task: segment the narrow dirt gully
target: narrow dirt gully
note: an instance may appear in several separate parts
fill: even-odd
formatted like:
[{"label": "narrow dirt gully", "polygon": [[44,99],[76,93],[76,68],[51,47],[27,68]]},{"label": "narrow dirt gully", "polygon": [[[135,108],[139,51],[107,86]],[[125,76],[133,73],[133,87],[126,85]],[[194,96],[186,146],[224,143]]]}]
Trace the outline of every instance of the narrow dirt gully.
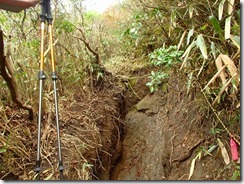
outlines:
[{"label": "narrow dirt gully", "polygon": [[[217,136],[222,139],[227,149],[229,139],[226,133],[217,134],[209,133],[215,119],[200,92],[194,87],[187,95],[185,75],[177,72],[172,73],[170,79],[164,83],[159,91],[151,94],[145,84],[148,79],[146,74],[151,72],[140,68],[135,74],[139,78],[132,82],[128,80],[119,81],[114,79],[110,76],[91,90],[77,90],[77,96],[70,98],[60,98],[60,125],[62,144],[62,153],[65,167],[64,174],[66,180],[189,180],[229,180],[235,171],[234,164],[225,165],[221,152],[218,147],[212,151],[210,155],[203,151],[217,144]],[[2,167],[0,174],[1,179],[31,180],[36,179],[33,170],[35,166],[37,129],[36,122],[29,121],[27,116],[14,107],[6,107],[6,114],[9,121],[6,125],[2,141],[8,142],[8,150],[1,154],[0,160]],[[52,112],[52,102],[45,101],[44,106],[41,145],[42,171],[41,178],[48,180],[56,180],[60,178],[57,169],[57,155],[55,119]],[[195,160],[194,171],[190,177],[191,163],[200,152],[202,158]],[[11,142],[7,141],[11,135]]]},{"label": "narrow dirt gully", "polygon": [[[202,151],[204,147],[207,151],[211,145],[216,144],[216,137],[210,133],[212,117],[207,113],[209,113],[206,109],[206,103],[200,92],[193,88],[187,95],[185,76],[179,73],[174,73],[170,78],[168,82],[164,84],[163,89],[153,94],[148,94],[139,102],[131,108],[125,118],[124,131],[121,154],[116,165],[111,171],[109,179],[116,180],[186,180],[190,179],[195,180],[221,180],[230,179],[233,173],[231,166],[226,166],[219,149],[213,151],[211,156]],[[189,176],[192,161],[200,151],[202,154],[201,159],[196,160],[193,174]]]}]

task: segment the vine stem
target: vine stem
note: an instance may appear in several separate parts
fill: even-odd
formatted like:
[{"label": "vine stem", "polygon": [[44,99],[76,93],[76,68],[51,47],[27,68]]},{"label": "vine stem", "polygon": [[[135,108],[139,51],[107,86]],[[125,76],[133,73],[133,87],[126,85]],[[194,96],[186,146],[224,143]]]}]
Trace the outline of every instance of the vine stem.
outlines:
[{"label": "vine stem", "polygon": [[[206,101],[213,112],[217,119],[221,124],[225,130],[229,135],[230,137],[234,139],[236,143],[240,146],[240,140],[239,136],[237,139],[234,135],[234,134],[231,133],[223,122],[219,116],[216,112],[216,111],[207,98],[204,92],[202,91],[202,93]],[[202,88],[200,89],[202,90]]]}]

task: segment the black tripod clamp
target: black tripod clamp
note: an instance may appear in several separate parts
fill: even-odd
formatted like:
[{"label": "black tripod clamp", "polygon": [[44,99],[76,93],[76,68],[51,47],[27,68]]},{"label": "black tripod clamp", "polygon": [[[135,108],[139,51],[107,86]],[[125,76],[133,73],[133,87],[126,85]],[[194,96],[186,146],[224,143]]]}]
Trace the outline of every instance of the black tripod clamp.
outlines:
[{"label": "black tripod clamp", "polygon": [[42,22],[48,21],[47,22],[49,23],[47,24],[52,24],[52,20],[53,20],[51,13],[51,4],[50,0],[42,0],[40,3],[42,7],[42,10],[40,15],[41,21]]}]

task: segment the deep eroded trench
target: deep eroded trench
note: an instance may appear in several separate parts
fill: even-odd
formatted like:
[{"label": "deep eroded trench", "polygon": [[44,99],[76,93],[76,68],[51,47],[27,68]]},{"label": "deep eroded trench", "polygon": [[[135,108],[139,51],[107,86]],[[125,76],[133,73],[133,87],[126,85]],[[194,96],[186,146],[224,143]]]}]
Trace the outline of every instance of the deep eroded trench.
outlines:
[{"label": "deep eroded trench", "polygon": [[[196,88],[186,94],[186,83],[181,73],[174,73],[167,83],[163,84],[163,89],[150,95],[145,84],[147,79],[143,79],[134,84],[134,90],[120,87],[114,83],[107,83],[97,90],[84,92],[69,101],[63,102],[60,108],[60,119],[63,156],[65,168],[64,174],[66,180],[158,180],[188,180],[191,163],[202,148],[209,148],[216,140],[216,136],[210,133],[212,117],[203,107],[205,102]],[[11,120],[8,125],[12,130],[11,134],[12,140],[7,152],[2,154],[1,161],[8,170],[0,173],[6,179],[17,179],[30,180],[34,178],[33,168],[35,164],[37,131],[35,123],[28,121],[26,117],[10,109],[7,113]],[[41,149],[42,155],[43,178],[56,180],[60,176],[56,169],[57,161],[55,119],[47,110],[43,117],[43,129]],[[207,155],[196,161],[195,169],[191,179],[202,180],[221,180],[230,178],[233,173],[232,166],[226,167],[219,150],[215,150],[211,156]],[[13,157],[9,163],[11,152]]]},{"label": "deep eroded trench", "polygon": [[148,94],[140,101],[133,106],[125,116],[125,122],[123,130],[124,134],[123,136],[121,153],[116,162],[112,167],[109,178],[104,179],[117,180],[186,180],[190,179],[195,180],[224,180],[232,177],[233,168],[227,168],[219,149],[212,152],[211,156],[203,152],[201,159],[197,160],[195,166],[193,174],[189,177],[190,170],[192,161],[203,148],[207,149],[215,143],[216,137],[210,133],[212,117],[204,107],[206,103],[200,92],[196,88],[191,90],[189,94],[186,93],[186,82],[183,74],[178,73],[174,73],[164,87],[165,91],[161,90],[153,94]]}]

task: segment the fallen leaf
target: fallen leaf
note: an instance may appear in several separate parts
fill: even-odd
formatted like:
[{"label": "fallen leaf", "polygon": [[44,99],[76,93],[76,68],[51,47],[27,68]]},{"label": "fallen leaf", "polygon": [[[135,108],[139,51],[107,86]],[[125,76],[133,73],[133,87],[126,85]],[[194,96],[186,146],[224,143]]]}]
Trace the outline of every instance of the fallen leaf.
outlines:
[{"label": "fallen leaf", "polygon": [[218,138],[217,137],[219,147],[220,147],[223,158],[226,165],[228,165],[230,163],[230,159],[227,151],[224,145],[220,139]]},{"label": "fallen leaf", "polygon": [[195,166],[196,158],[194,158],[191,163],[190,171],[189,175],[188,180],[190,180],[193,174]]}]

